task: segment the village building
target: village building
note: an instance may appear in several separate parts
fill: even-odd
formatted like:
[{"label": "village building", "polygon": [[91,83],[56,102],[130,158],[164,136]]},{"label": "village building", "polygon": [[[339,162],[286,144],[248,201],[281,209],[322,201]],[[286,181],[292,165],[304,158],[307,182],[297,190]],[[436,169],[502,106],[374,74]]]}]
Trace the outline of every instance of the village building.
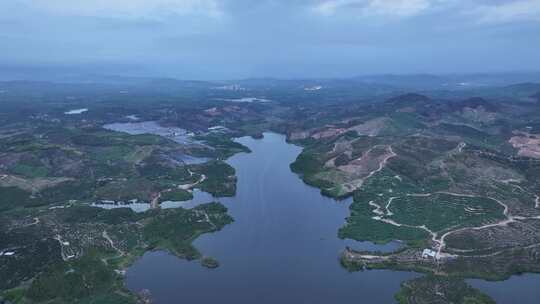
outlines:
[{"label": "village building", "polygon": [[434,250],[428,249],[427,248],[423,250],[422,254],[422,258],[427,259],[427,258],[431,258],[435,259],[437,255],[437,254]]}]

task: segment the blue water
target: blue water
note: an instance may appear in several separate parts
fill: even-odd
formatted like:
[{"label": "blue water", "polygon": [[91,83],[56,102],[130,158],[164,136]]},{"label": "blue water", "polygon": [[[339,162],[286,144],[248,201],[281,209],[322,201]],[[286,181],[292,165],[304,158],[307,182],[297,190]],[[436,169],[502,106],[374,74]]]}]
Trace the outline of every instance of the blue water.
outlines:
[{"label": "blue water", "polygon": [[337,232],[348,214],[350,200],[338,201],[321,196],[319,190],[305,185],[298,176],[291,172],[289,166],[301,151],[299,147],[286,143],[284,136],[266,132],[264,139],[242,138],[238,141],[249,147],[253,152],[238,154],[227,160],[236,169],[238,178],[236,197],[220,199],[228,208],[235,221],[217,233],[206,234],[197,239],[194,244],[204,255],[216,258],[220,263],[220,267],[212,270],[203,267],[196,261],[189,262],[175,257],[165,252],[148,252],[128,269],[126,280],[129,289],[136,292],[145,289],[149,289],[156,304],[177,303],[342,303],[394,303],[393,295],[399,290],[400,282],[418,276],[412,273],[384,270],[349,273],[339,265],[339,255],[347,245],[357,249],[390,251],[400,247],[399,242],[381,246],[366,242],[337,239]]},{"label": "blue water", "polygon": [[[189,200],[185,201],[165,201],[160,203],[160,208],[162,209],[181,208],[190,209],[202,204],[214,201],[215,200],[210,193],[204,192],[198,189],[194,189],[192,192],[193,198]],[[105,209],[129,208],[138,213],[145,212],[151,209],[151,204],[147,202],[134,200],[136,201],[120,202],[116,202],[104,203],[103,201],[93,203],[89,206]]]},{"label": "blue water", "polygon": [[475,280],[467,280],[467,283],[492,297],[498,304],[536,304],[540,303],[540,274],[525,274],[523,275],[516,275],[505,281],[495,282],[473,279]]}]

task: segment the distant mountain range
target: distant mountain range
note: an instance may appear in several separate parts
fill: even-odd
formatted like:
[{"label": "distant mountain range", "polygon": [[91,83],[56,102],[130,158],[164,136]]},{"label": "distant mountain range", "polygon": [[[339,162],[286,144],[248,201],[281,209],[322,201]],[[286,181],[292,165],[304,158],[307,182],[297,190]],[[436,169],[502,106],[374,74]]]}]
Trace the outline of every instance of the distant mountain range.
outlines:
[{"label": "distant mountain range", "polygon": [[[210,81],[200,81],[182,80],[174,78],[169,78],[145,76],[144,71],[140,71],[135,67],[119,67],[112,65],[108,67],[34,67],[0,66],[0,81],[20,80],[43,81],[67,83],[94,83],[120,85],[183,86],[205,86],[209,87],[229,85],[238,85],[256,88],[267,87],[303,87],[357,85],[372,86],[385,86],[411,89],[436,90],[453,90],[512,85],[518,83],[540,87],[540,72],[483,73],[465,74],[447,74],[443,75],[431,74],[397,74],[367,75],[348,78],[283,79],[269,78],[252,78],[236,80]],[[119,69],[123,73],[116,73]]]}]

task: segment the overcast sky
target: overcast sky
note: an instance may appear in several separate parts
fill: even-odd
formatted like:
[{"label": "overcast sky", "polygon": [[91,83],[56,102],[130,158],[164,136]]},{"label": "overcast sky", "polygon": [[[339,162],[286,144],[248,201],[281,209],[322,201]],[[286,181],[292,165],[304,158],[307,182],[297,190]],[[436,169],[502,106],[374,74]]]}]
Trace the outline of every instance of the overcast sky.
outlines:
[{"label": "overcast sky", "polygon": [[389,73],[447,73],[540,70],[540,0],[220,0],[0,0],[0,64],[20,65],[105,66],[131,66],[153,74],[198,79],[213,79],[255,77],[329,77]]}]

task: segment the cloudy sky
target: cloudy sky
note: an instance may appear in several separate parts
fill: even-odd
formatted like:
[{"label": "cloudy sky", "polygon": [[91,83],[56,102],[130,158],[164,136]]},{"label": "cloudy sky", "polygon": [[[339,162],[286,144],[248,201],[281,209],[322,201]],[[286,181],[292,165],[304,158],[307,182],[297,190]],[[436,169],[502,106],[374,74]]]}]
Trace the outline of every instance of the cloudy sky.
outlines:
[{"label": "cloudy sky", "polygon": [[127,67],[155,75],[200,79],[213,79],[255,77],[329,77],[389,73],[441,73],[540,70],[540,0],[175,0],[1,0],[0,7],[0,65],[75,66],[112,66]]}]

